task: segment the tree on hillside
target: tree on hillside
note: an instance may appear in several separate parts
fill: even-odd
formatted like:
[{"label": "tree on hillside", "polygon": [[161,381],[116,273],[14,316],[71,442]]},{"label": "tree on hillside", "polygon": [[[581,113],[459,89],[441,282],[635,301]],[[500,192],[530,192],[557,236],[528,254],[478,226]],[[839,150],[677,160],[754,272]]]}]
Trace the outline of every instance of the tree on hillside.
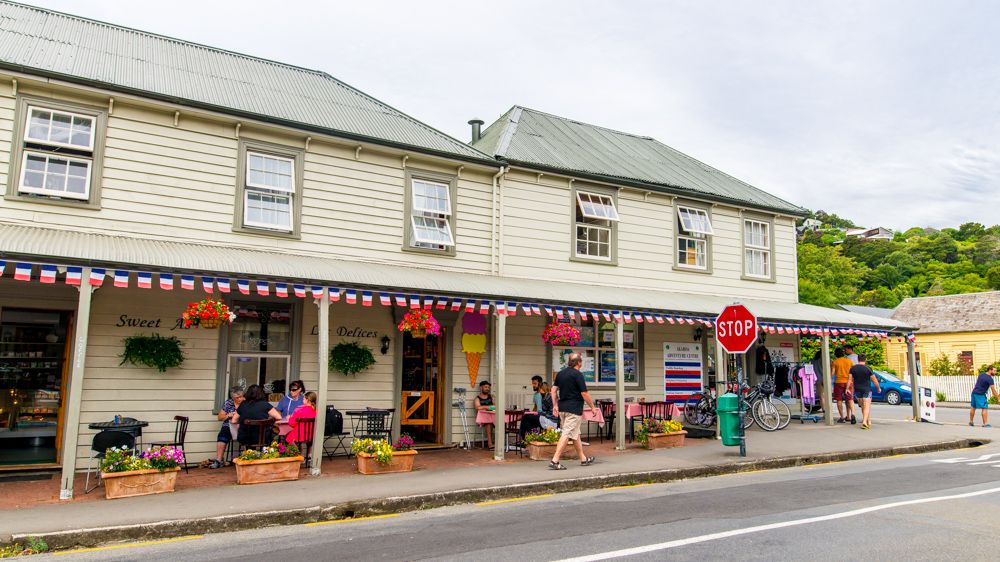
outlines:
[{"label": "tree on hillside", "polygon": [[842,254],[868,266],[870,268],[875,268],[886,261],[887,257],[894,252],[899,250],[902,246],[896,242],[885,240],[869,239],[855,238],[846,238],[841,247]]},{"label": "tree on hillside", "polygon": [[969,222],[961,225],[954,237],[957,241],[966,241],[973,237],[977,237],[983,235],[986,231],[985,227],[981,224],[973,222]]},{"label": "tree on hillside", "polygon": [[995,266],[988,270],[985,279],[988,288],[995,290],[1000,290],[1000,266]]},{"label": "tree on hillside", "polygon": [[844,304],[852,302],[854,296],[863,283],[868,270],[865,266],[857,264],[852,260],[841,255],[837,247],[821,247],[810,244],[800,244],[798,249],[799,297],[800,302],[833,308],[838,304]]},{"label": "tree on hillside", "polygon": [[824,225],[835,228],[847,229],[848,228],[857,228],[857,225],[850,220],[841,218],[834,214],[829,214],[821,210],[812,213],[811,217],[821,221]]}]

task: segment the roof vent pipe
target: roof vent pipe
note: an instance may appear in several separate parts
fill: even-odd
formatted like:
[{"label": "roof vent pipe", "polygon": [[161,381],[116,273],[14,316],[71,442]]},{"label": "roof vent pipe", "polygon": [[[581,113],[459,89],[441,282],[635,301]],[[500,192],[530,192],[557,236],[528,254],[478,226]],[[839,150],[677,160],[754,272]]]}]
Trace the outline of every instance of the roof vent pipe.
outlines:
[{"label": "roof vent pipe", "polygon": [[472,138],[471,142],[474,143],[481,139],[481,127],[484,123],[484,121],[480,119],[473,119],[468,122],[472,127]]}]

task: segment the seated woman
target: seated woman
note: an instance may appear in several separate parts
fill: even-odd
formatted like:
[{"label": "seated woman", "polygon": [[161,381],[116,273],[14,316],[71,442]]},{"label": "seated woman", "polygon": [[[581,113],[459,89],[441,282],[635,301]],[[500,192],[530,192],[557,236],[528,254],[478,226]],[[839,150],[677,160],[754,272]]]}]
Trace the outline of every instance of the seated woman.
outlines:
[{"label": "seated woman", "polygon": [[[474,399],[474,406],[476,411],[489,411],[491,407],[495,406],[493,397],[490,393],[491,386],[489,382],[484,380],[479,383],[480,393]],[[488,447],[493,449],[493,443],[494,423],[482,424],[486,430],[488,441]]]},{"label": "seated woman", "polygon": [[315,407],[317,396],[315,392],[308,392],[303,395],[303,405],[297,408],[288,419],[288,423],[292,430],[286,437],[286,441],[290,443],[301,443],[311,440],[312,436],[306,434],[306,430],[299,421],[303,419],[315,419],[316,415]]},{"label": "seated woman", "polygon": [[283,418],[288,418],[304,403],[303,396],[305,392],[304,385],[301,380],[295,380],[290,383],[289,388],[289,394],[281,398],[276,408]]},{"label": "seated woman", "polygon": [[[244,401],[238,408],[232,419],[238,426],[237,440],[244,445],[254,445],[258,444],[261,428],[258,426],[248,426],[244,422],[248,420],[264,420],[271,418],[276,421],[281,419],[281,414],[266,400],[266,396],[261,385],[250,385],[244,394]],[[270,444],[273,439],[273,431],[268,427],[264,442]]]},{"label": "seated woman", "polygon": [[539,389],[542,396],[542,408],[538,418],[542,429],[553,429],[559,426],[559,417],[553,414],[553,404],[550,387],[548,383],[542,382]]}]

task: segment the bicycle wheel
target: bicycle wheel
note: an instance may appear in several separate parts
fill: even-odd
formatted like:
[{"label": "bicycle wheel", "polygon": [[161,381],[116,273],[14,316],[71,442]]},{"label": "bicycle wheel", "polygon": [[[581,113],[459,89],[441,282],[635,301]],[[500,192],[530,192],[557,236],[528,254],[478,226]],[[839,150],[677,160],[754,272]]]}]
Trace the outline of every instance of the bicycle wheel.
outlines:
[{"label": "bicycle wheel", "polygon": [[701,426],[707,428],[713,425],[716,421],[716,411],[713,398],[706,396],[702,396],[696,407],[696,423]]},{"label": "bicycle wheel", "polygon": [[685,419],[689,425],[698,425],[698,409],[697,407],[701,399],[705,398],[704,394],[691,395],[685,403],[683,411]]},{"label": "bicycle wheel", "polygon": [[791,414],[787,405],[782,400],[771,397],[768,400],[776,407],[780,420],[779,426],[776,428],[779,430],[783,429],[788,426],[791,420]]},{"label": "bicycle wheel", "polygon": [[776,407],[772,402],[765,400],[759,400],[754,405],[754,417],[759,426],[766,431],[773,431],[777,430],[781,420]]},{"label": "bicycle wheel", "polygon": [[753,413],[754,409],[754,405],[757,401],[744,401],[745,413],[743,423],[744,430],[750,429],[756,421]]}]

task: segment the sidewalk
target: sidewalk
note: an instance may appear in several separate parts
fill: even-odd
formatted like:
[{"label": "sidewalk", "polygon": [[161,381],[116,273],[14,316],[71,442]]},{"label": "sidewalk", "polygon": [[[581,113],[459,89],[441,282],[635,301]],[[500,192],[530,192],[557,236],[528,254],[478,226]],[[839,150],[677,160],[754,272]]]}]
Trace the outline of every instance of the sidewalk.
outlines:
[{"label": "sidewalk", "polygon": [[[487,451],[452,450],[420,453],[413,473],[365,476],[354,473],[354,460],[324,461],[324,474],[319,477],[304,476],[299,481],[237,487],[233,468],[215,470],[193,469],[190,475],[180,474],[176,493],[114,500],[104,500],[102,487],[88,495],[82,494],[82,478],[78,480],[75,502],[58,502],[58,478],[41,482],[11,482],[1,484],[0,541],[10,540],[11,535],[65,533],[45,537],[51,546],[65,548],[76,544],[89,546],[116,541],[132,541],[333,519],[454,504],[629,484],[648,480],[661,481],[763,469],[956,448],[990,442],[994,432],[990,429],[905,422],[877,422],[869,432],[852,425],[793,424],[784,430],[768,433],[755,429],[748,432],[748,457],[741,460],[737,447],[725,447],[716,440],[691,440],[682,448],[647,452],[634,443],[625,451],[612,451],[613,443],[594,440],[587,453],[599,457],[594,466],[582,467],[575,461],[567,461],[568,471],[548,471],[546,464],[508,454],[509,461],[494,462]],[[52,498],[27,498],[25,490],[42,490]],[[79,531],[100,528],[104,531]]]},{"label": "sidewalk", "polygon": [[[951,401],[947,402],[937,402],[936,407],[943,408],[962,409],[969,410],[971,406],[971,398],[970,401],[960,402]],[[1000,405],[989,404],[988,409],[992,411],[1000,410]]]}]

